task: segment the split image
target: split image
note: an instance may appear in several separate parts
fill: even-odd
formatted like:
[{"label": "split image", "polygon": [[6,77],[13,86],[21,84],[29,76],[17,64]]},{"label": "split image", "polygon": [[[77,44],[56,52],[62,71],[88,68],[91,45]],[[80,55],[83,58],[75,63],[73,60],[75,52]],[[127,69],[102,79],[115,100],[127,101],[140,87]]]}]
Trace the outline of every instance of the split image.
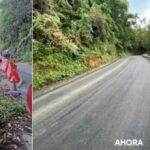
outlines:
[{"label": "split image", "polygon": [[0,0],[0,150],[150,150],[150,64],[150,0],[140,1],[142,0]]}]

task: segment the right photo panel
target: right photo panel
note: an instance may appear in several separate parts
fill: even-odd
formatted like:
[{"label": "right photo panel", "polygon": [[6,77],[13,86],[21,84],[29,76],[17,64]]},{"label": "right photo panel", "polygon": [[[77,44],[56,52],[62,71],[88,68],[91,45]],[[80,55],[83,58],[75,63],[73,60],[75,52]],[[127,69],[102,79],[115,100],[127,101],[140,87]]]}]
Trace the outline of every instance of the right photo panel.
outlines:
[{"label": "right photo panel", "polygon": [[150,150],[150,0],[140,1],[142,0],[33,0],[33,38],[32,42],[33,48],[33,144],[33,150],[132,150]]}]

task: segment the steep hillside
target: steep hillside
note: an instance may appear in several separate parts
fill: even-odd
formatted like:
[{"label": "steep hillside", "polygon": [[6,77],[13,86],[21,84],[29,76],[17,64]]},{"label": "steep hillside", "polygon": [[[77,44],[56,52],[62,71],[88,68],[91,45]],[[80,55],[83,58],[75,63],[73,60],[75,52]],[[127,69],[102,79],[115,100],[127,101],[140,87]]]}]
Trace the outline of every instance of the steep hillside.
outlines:
[{"label": "steep hillside", "polygon": [[9,49],[13,55],[14,55],[18,58],[17,59],[25,61],[31,61],[32,57],[32,12],[32,1],[30,0],[20,0],[22,1],[14,0],[1,0],[0,3],[0,49],[2,50]]},{"label": "steep hillside", "polygon": [[133,43],[136,41],[134,35],[134,31],[131,27],[131,25],[134,25],[134,22],[128,22],[129,18],[134,18],[135,16],[128,13],[128,4],[127,0],[106,0],[108,1],[100,0],[34,0],[33,23],[33,27],[34,31],[33,36],[34,71],[34,76],[33,80],[35,89],[39,89],[45,85],[52,84],[66,78],[72,77],[83,72],[101,65],[110,61],[120,56],[129,54],[130,53],[135,53],[139,46],[135,48]]}]

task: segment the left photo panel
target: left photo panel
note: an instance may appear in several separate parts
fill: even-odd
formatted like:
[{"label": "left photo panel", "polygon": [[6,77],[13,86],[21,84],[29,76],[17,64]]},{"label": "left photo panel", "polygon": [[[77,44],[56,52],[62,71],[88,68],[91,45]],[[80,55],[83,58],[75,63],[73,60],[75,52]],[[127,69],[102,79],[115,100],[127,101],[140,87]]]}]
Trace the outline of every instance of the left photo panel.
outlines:
[{"label": "left photo panel", "polygon": [[32,150],[32,0],[0,0],[0,150]]}]

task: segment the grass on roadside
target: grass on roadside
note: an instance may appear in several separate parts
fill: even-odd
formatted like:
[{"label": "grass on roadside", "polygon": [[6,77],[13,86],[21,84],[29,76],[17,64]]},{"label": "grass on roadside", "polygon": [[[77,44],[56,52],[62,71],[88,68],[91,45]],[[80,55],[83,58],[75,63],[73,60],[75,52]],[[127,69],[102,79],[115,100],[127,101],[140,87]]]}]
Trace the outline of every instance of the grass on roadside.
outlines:
[{"label": "grass on roadside", "polygon": [[124,52],[119,54],[117,53],[111,53],[103,52],[98,49],[92,49],[94,50],[88,49],[87,49],[81,53],[74,58],[72,58],[61,52],[55,53],[46,57],[41,61],[36,61],[33,65],[34,72],[33,81],[34,89],[36,90],[40,89],[44,86],[54,84],[61,81],[65,79],[71,78],[75,76],[83,73],[87,71],[95,68],[112,61],[113,60],[119,57],[121,57],[131,55],[130,53]]},{"label": "grass on roadside", "polygon": [[4,125],[11,119],[14,117],[15,117],[25,112],[26,110],[25,106],[23,105],[21,101],[4,100],[0,100],[0,127]]}]

